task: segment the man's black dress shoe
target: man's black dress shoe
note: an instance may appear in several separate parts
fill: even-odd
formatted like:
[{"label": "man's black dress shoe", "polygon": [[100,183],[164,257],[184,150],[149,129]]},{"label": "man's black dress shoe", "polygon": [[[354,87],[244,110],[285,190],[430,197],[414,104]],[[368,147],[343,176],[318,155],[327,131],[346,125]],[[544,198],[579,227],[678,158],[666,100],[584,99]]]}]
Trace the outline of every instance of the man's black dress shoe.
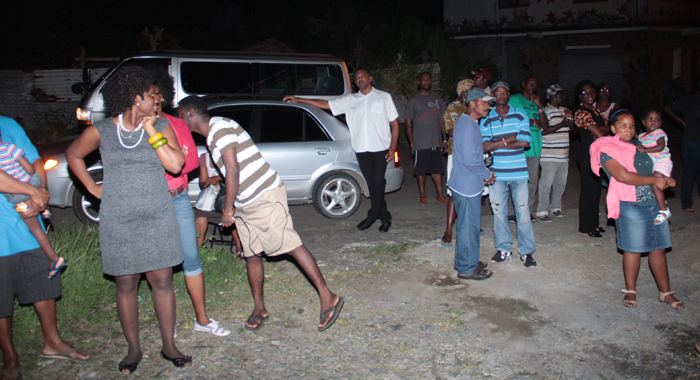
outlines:
[{"label": "man's black dress shoe", "polygon": [[390,219],[389,221],[385,222],[380,225],[379,230],[381,232],[387,232],[391,226],[392,224]]},{"label": "man's black dress shoe", "polygon": [[606,232],[604,228],[601,226],[597,228],[596,227],[596,232],[600,233],[604,233]]},{"label": "man's black dress shoe", "polygon": [[590,232],[586,234],[582,233],[583,235],[587,235],[594,238],[600,238],[604,237],[597,231],[593,231],[595,232]]},{"label": "man's black dress shoe", "polygon": [[368,219],[365,219],[358,224],[357,227],[358,230],[365,230],[371,227],[371,225],[375,222]]}]

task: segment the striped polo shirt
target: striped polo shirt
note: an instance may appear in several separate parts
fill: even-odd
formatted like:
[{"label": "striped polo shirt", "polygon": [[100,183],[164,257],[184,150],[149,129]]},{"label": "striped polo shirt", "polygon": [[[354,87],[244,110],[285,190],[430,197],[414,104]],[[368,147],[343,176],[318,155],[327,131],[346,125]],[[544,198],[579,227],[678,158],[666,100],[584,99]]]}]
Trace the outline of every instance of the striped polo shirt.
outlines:
[{"label": "striped polo shirt", "polygon": [[15,145],[5,142],[0,142],[0,169],[12,176],[16,179],[25,183],[29,181],[30,176],[19,163],[19,159],[23,156],[24,151]]},{"label": "striped polo shirt", "polygon": [[247,132],[237,123],[231,119],[220,117],[211,117],[210,122],[210,131],[207,138],[207,143],[212,156],[212,160],[219,168],[225,177],[226,169],[221,156],[230,149],[235,148],[239,169],[239,187],[234,206],[238,208],[250,205],[264,192],[279,187],[280,179],[277,174],[264,159]]},{"label": "striped polo shirt", "polygon": [[[529,119],[526,113],[522,110],[509,105],[509,110],[506,116],[504,117],[497,113],[495,108],[490,111],[487,117],[482,119],[480,125],[480,129],[482,137],[482,142],[497,141],[515,133],[518,140],[530,142],[530,134]],[[527,164],[523,148],[515,149],[507,149],[506,147],[493,151],[493,164],[490,169],[496,174],[496,181],[508,181],[529,180]]]},{"label": "striped polo shirt", "polygon": [[[570,128],[565,126],[552,133],[542,136],[542,144],[541,161],[546,162],[568,162],[569,150],[569,134]],[[549,121],[549,125],[557,125],[563,122],[566,108],[547,105],[545,109]]]}]

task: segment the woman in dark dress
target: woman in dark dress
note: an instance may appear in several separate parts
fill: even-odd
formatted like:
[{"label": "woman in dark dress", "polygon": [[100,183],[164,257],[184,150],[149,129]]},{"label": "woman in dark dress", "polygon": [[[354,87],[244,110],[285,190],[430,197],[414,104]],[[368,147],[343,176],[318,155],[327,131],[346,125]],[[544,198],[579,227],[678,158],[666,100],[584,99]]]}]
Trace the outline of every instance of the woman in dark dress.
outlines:
[{"label": "woman in dark dress", "polygon": [[596,99],[595,85],[589,80],[583,80],[576,85],[576,94],[580,99],[580,106],[575,115],[575,123],[581,139],[578,149],[577,160],[580,171],[579,224],[579,233],[596,238],[602,237],[601,232],[604,232],[599,223],[599,205],[601,190],[601,179],[591,171],[589,148],[594,140],[607,134],[609,130],[604,119],[599,112],[593,105]]},{"label": "woman in dark dress", "polygon": [[[181,263],[183,259],[178,227],[164,172],[180,173],[185,161],[174,132],[167,120],[157,118],[156,94],[153,75],[138,66],[126,66],[115,73],[101,90],[106,106],[112,113],[113,117],[102,120],[87,128],[67,149],[66,158],[71,169],[91,194],[102,200],[100,214],[100,242],[103,272],[115,277],[117,307],[123,331],[129,346],[128,354],[118,365],[119,372],[133,374],[142,356],[139,334],[137,293],[140,277],[144,273],[152,289],[153,299],[160,326],[162,342],[161,356],[179,367],[192,365],[191,357],[183,355],[174,345],[175,311],[175,299],[172,281],[172,267]],[[103,168],[103,183],[97,184],[87,171],[84,158],[99,147]]]}]

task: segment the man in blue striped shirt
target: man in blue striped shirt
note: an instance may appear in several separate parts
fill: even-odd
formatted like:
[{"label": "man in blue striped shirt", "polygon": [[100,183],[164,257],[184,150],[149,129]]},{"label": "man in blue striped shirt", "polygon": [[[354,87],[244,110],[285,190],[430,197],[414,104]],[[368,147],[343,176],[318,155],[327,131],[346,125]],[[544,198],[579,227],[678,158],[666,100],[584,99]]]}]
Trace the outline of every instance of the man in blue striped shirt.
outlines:
[{"label": "man in blue striped shirt", "polygon": [[508,102],[510,97],[509,86],[506,82],[500,81],[492,85],[493,95],[496,99],[496,106],[480,124],[484,152],[493,152],[493,165],[491,169],[497,177],[495,182],[490,188],[489,196],[494,217],[494,242],[497,252],[492,258],[492,262],[502,262],[511,257],[513,240],[507,218],[508,212],[508,196],[512,197],[515,209],[518,240],[518,252],[527,267],[537,266],[533,254],[535,250],[535,240],[531,222],[528,200],[528,171],[524,150],[530,146],[530,137],[529,118],[523,110],[510,106]]}]

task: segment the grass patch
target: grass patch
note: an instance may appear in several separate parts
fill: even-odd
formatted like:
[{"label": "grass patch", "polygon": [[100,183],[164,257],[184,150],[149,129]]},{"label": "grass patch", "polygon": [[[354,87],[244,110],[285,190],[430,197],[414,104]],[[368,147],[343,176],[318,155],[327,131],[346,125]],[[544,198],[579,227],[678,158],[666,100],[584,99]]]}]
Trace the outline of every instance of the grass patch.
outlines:
[{"label": "grass patch", "polygon": [[374,254],[385,254],[399,256],[401,255],[411,248],[412,248],[420,244],[413,242],[408,243],[397,243],[389,245],[381,245],[371,248],[370,252]]},{"label": "grass patch", "polygon": [[[57,253],[68,260],[67,270],[62,274],[63,295],[56,303],[59,329],[66,342],[77,344],[80,349],[88,351],[105,344],[106,339],[122,339],[116,307],[114,279],[102,273],[98,231],[96,227],[84,226],[80,227],[64,226],[48,233],[49,238]],[[214,313],[230,309],[231,302],[249,296],[244,262],[221,248],[213,249],[203,247],[200,251],[207,293],[207,308]],[[14,341],[24,369],[34,368],[43,344],[40,324],[33,307],[16,305],[13,320]],[[182,270],[176,269],[173,280],[177,303],[178,320],[192,327],[194,313]],[[139,289],[140,302],[139,313],[141,327],[156,320],[149,285],[141,283]],[[146,282],[144,275],[141,282]]]}]

